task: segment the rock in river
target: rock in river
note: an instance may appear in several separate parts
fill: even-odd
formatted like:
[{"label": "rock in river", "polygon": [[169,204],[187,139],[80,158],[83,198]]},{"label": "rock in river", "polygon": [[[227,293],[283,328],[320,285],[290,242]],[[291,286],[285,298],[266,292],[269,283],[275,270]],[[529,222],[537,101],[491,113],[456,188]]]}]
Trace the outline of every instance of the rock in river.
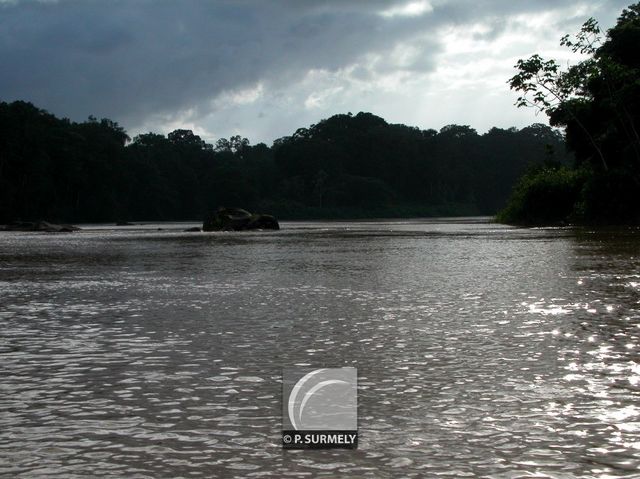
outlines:
[{"label": "rock in river", "polygon": [[268,229],[273,230],[279,230],[279,223],[272,215],[260,214],[253,214],[243,209],[237,208],[219,208],[217,211],[206,218],[203,224],[203,231],[238,231]]}]

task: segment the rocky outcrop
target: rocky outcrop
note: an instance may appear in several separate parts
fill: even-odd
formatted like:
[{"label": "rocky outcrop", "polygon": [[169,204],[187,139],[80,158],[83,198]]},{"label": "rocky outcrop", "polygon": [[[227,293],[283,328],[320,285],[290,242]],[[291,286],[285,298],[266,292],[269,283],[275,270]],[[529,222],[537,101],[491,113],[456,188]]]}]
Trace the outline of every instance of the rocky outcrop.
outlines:
[{"label": "rocky outcrop", "polygon": [[38,221],[36,222],[14,222],[8,225],[3,228],[4,231],[42,232],[68,232],[79,231],[81,228],[72,225],[64,224],[56,224],[43,221]]},{"label": "rocky outcrop", "polygon": [[233,231],[262,230],[266,229],[273,230],[279,230],[279,223],[272,215],[260,214],[253,214],[243,209],[237,208],[219,208],[216,212],[206,218],[203,224],[203,231]]}]

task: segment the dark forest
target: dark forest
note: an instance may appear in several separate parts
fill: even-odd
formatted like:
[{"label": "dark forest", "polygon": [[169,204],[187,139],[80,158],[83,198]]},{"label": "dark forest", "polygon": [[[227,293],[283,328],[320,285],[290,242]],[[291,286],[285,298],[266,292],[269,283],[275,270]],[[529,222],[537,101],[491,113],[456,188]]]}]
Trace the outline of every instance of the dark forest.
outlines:
[{"label": "dark forest", "polygon": [[533,165],[554,165],[570,163],[561,133],[539,123],[519,130],[494,128],[481,135],[469,126],[448,125],[438,131],[393,124],[370,113],[336,115],[275,141],[271,147],[262,143],[255,145],[238,136],[208,144],[190,130],[175,130],[166,136],[154,133],[140,134],[131,140],[124,129],[112,120],[90,118],[82,124],[59,118],[26,102],[0,103],[0,222],[46,219],[70,222],[102,222],[144,220],[199,220],[219,206],[238,206],[290,218],[346,218],[494,214],[504,205],[516,180]]}]

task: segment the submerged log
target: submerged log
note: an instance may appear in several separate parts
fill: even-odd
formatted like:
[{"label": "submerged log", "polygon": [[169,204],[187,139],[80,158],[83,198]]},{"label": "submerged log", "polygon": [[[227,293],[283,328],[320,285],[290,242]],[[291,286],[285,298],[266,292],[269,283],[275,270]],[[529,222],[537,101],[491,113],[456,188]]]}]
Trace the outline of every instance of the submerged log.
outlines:
[{"label": "submerged log", "polygon": [[72,232],[81,230],[81,228],[67,224],[56,224],[45,221],[39,221],[35,222],[14,222],[5,226],[3,229],[6,231],[38,232]]}]

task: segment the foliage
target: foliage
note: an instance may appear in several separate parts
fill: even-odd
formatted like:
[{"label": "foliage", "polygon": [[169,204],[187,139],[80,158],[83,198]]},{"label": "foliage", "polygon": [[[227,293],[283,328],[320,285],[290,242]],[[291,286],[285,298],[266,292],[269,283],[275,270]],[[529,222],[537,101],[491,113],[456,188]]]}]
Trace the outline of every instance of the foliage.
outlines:
[{"label": "foliage", "polygon": [[506,208],[499,212],[497,220],[504,223],[530,225],[541,224],[565,224],[571,220],[585,180],[584,175],[578,170],[563,167],[553,167],[545,166],[532,169],[523,176],[515,186],[509,202]]},{"label": "foliage", "polygon": [[[548,114],[552,126],[564,128],[568,147],[575,153],[577,167],[589,172],[589,180],[582,199],[573,215],[576,220],[588,222],[637,222],[637,215],[633,203],[621,203],[622,198],[633,199],[640,187],[640,55],[640,2],[623,11],[615,26],[609,30],[603,40],[599,26],[594,19],[587,20],[575,37],[565,35],[560,44],[588,57],[564,71],[555,60],[545,60],[537,54],[516,64],[518,73],[509,80],[510,87],[521,94],[516,103],[518,107],[531,106]],[[516,211],[510,204],[506,210]],[[513,217],[504,213],[500,218]],[[511,201],[520,201],[514,196]]]},{"label": "foliage", "polygon": [[212,146],[190,130],[179,129],[167,134],[143,133],[130,140],[119,124],[107,119],[76,123],[56,117],[26,102],[0,103],[0,222],[42,219],[69,222],[200,219],[220,206],[240,206],[256,211],[271,212],[285,218],[327,218],[413,216],[448,214],[493,214],[504,202],[514,182],[529,165],[551,158],[568,162],[562,139],[552,128],[538,124],[520,130],[495,128],[482,135],[468,126],[448,125],[437,132],[390,123],[370,113],[336,115],[274,142],[272,148],[264,144],[252,145],[242,136],[220,139]]}]

